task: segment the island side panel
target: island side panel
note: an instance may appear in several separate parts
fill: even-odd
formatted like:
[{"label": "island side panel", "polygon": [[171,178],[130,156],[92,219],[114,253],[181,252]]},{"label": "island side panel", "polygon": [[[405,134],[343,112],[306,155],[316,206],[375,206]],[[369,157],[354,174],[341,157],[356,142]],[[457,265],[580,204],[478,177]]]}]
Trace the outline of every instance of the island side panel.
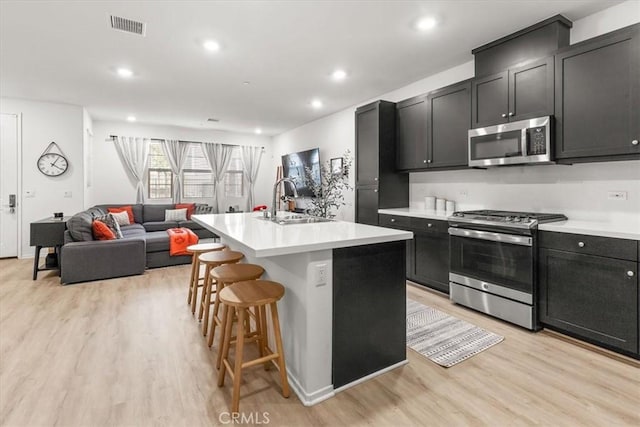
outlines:
[{"label": "island side panel", "polygon": [[399,241],[372,245],[333,249],[333,335],[332,376],[334,388],[338,388],[378,371],[406,360],[406,294],[405,269],[406,245],[405,241]]}]

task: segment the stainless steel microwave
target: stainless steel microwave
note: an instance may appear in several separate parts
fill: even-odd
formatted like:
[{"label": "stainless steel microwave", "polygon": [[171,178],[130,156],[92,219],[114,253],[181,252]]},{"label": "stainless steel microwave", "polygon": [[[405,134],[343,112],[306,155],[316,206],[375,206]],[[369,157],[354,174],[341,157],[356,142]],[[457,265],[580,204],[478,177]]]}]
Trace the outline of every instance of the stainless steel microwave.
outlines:
[{"label": "stainless steel microwave", "polygon": [[482,167],[506,165],[553,163],[552,145],[553,129],[553,116],[547,116],[488,127],[468,130],[468,164],[472,167]]}]

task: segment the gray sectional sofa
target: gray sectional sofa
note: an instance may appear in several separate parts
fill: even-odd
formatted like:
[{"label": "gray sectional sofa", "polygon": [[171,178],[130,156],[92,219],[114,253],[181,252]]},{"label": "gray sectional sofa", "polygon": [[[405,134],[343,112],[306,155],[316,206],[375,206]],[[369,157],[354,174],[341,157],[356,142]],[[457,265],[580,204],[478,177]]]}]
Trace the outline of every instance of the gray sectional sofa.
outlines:
[{"label": "gray sectional sofa", "polygon": [[[142,274],[145,269],[190,263],[192,256],[169,256],[169,238],[166,230],[170,228],[183,227],[189,228],[201,239],[218,237],[193,221],[164,221],[166,209],[174,209],[174,204],[111,204],[96,206],[75,215],[69,219],[65,233],[65,243],[62,247],[60,258],[61,270],[61,283],[66,284],[133,275]],[[92,218],[106,214],[109,207],[120,207],[122,206],[132,206],[135,223],[120,227],[124,238],[115,240],[94,240],[92,232]],[[197,206],[197,213],[207,213],[207,207]]]}]

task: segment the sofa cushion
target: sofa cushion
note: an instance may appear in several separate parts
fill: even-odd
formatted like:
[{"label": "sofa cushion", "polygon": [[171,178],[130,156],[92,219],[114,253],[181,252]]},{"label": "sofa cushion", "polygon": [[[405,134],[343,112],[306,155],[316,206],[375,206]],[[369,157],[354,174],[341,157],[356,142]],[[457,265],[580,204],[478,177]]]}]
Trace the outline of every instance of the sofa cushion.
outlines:
[{"label": "sofa cushion", "polygon": [[152,222],[145,222],[143,225],[146,231],[148,232],[161,231],[165,231],[170,228],[174,228],[178,227],[178,221],[154,221]]},{"label": "sofa cushion", "polygon": [[139,224],[130,224],[132,225],[121,226],[120,228],[124,238],[129,237],[145,235],[146,231],[143,225]]},{"label": "sofa cushion", "polygon": [[193,215],[195,211],[195,203],[184,203],[182,204],[177,204],[175,205],[175,209],[181,209],[186,208],[187,210],[187,215],[186,219],[188,220],[191,219],[191,215]]},{"label": "sofa cushion", "polygon": [[[126,219],[128,224],[135,222],[135,218],[133,214],[133,211],[131,206],[124,206],[122,207],[108,207],[107,209],[109,213],[116,214],[122,214],[122,213],[126,214]],[[127,224],[123,224],[121,225],[125,225]]]},{"label": "sofa cushion", "polygon": [[[120,239],[124,237],[123,236],[119,225],[115,218],[114,218],[112,213],[107,213],[107,214],[100,216],[94,218],[94,222],[99,221],[105,224],[114,234],[116,239]],[[94,238],[97,239],[96,235],[96,228],[94,223],[93,228]],[[106,239],[109,240],[111,239]]]},{"label": "sofa cushion", "polygon": [[165,210],[165,216],[164,220],[167,221],[186,221],[187,219],[187,211],[189,211],[185,208],[181,208],[183,209],[171,209]]},{"label": "sofa cushion", "polygon": [[131,206],[135,222],[141,224],[144,222],[143,217],[143,204],[133,204],[129,203],[127,204],[105,204],[97,205],[96,208],[100,208],[107,212],[107,208],[112,207],[110,208],[118,207]]},{"label": "sofa cushion", "polygon": [[93,235],[96,240],[115,240],[117,237],[114,231],[104,222],[97,219],[92,222],[92,229]]},{"label": "sofa cushion", "polygon": [[143,223],[152,222],[157,222],[164,221],[165,217],[165,210],[169,210],[174,209],[175,205],[171,204],[145,204],[143,208]]},{"label": "sofa cushion", "polygon": [[93,236],[92,223],[94,218],[105,214],[105,211],[98,207],[94,207],[76,214],[67,221],[67,228],[74,241],[90,241],[94,240]]},{"label": "sofa cushion", "polygon": [[194,221],[190,220],[186,220],[188,221],[178,221],[178,227],[184,227],[188,228],[192,230],[203,229],[203,227],[199,224]]},{"label": "sofa cushion", "polygon": [[155,231],[153,232],[147,232],[144,236],[146,243],[146,252],[152,252],[169,251],[169,237],[166,231]]}]

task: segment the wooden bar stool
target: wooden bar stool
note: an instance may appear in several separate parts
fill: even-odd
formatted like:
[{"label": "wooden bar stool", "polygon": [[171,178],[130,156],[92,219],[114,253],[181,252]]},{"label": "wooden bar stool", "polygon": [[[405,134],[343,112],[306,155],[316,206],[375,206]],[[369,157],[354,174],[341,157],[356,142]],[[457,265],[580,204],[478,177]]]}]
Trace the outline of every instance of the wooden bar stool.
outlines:
[{"label": "wooden bar stool", "polygon": [[[282,298],[285,291],[283,286],[276,282],[264,280],[242,281],[221,289],[219,296],[221,302],[224,306],[223,323],[223,335],[221,339],[222,349],[222,364],[219,373],[218,386],[223,387],[227,370],[233,381],[232,412],[237,413],[239,409],[240,388],[242,369],[271,361],[279,369],[283,395],[286,399],[290,395],[276,302]],[[243,362],[243,355],[245,339],[245,332],[244,327],[248,312],[251,307],[257,308],[258,317],[257,328],[257,341],[261,357],[247,362]],[[267,335],[266,306],[270,308],[276,350],[275,354],[267,345]],[[237,325],[235,359],[233,369],[229,358],[229,351],[232,339],[232,327],[234,316],[236,310],[238,319]]]},{"label": "wooden bar stool", "polygon": [[[212,279],[216,281],[216,295],[214,305],[213,313],[210,326],[211,330],[208,340],[208,346],[211,347],[213,343],[216,326],[222,325],[222,320],[218,317],[220,301],[219,296],[220,291],[227,286],[237,282],[253,280],[259,279],[265,272],[264,268],[259,265],[251,264],[228,264],[213,268],[210,274]],[[247,321],[247,329],[249,324]],[[219,361],[218,366],[219,369]]]},{"label": "wooden bar stool", "polygon": [[212,303],[211,298],[213,283],[213,279],[211,276],[211,270],[216,267],[226,264],[234,264],[240,261],[245,255],[237,251],[224,250],[222,251],[209,252],[199,255],[199,262],[205,265],[205,276],[203,285],[203,289],[198,317],[198,321],[202,321],[204,314],[203,331],[203,335],[206,337],[207,333],[210,311],[210,307]]},{"label": "wooden bar stool", "polygon": [[199,256],[203,253],[214,251],[222,250],[226,248],[226,245],[218,243],[202,243],[193,245],[187,247],[186,251],[192,254],[192,265],[189,285],[188,298],[187,303],[191,306],[192,314],[195,314],[197,300],[198,288],[202,286],[199,282],[205,278],[200,276],[200,267]]}]

